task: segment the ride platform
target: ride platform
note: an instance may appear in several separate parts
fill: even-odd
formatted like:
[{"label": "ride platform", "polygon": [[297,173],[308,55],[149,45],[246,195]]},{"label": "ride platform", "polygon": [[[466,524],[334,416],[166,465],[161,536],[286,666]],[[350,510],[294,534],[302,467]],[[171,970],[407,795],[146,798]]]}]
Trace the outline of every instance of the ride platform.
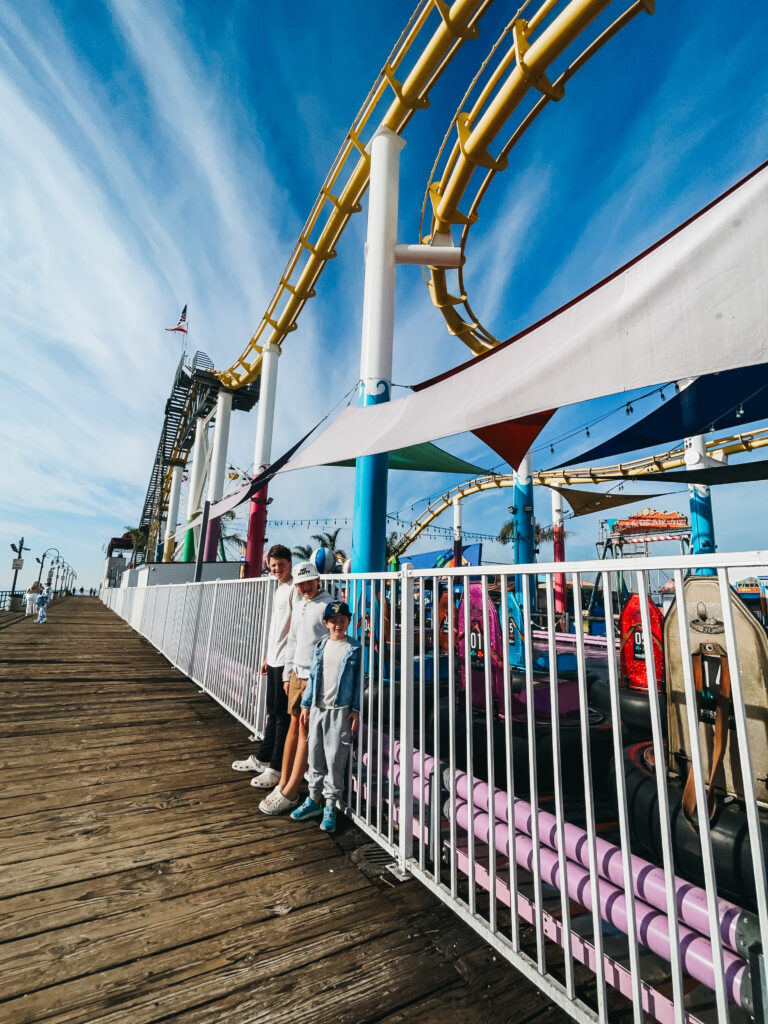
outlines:
[{"label": "ride platform", "polygon": [[61,1024],[147,1024],[158,1021],[242,1024],[292,1022],[502,1022],[552,1024],[569,1019],[415,881],[401,885],[359,870],[349,853],[366,840],[345,820],[335,838],[324,835],[315,825],[267,818],[256,811],[258,795],[229,764],[247,750],[243,729],[97,599],[77,597],[55,604],[44,626],[22,619],[0,633],[0,744],[4,786],[0,798],[0,1018],[8,1024],[45,1021]]}]

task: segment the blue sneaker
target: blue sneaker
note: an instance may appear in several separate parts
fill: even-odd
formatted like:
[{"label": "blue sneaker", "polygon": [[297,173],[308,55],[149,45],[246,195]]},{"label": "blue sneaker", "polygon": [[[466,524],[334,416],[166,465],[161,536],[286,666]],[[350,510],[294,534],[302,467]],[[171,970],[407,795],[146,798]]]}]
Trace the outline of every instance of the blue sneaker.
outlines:
[{"label": "blue sneaker", "polygon": [[320,817],[323,812],[322,805],[314,801],[310,796],[303,803],[290,814],[290,818],[295,821],[307,820],[313,818]]},{"label": "blue sneaker", "polygon": [[323,810],[323,814],[322,821],[320,825],[320,829],[326,832],[334,832],[336,828],[336,816],[337,814],[336,807],[332,805],[326,805]]}]

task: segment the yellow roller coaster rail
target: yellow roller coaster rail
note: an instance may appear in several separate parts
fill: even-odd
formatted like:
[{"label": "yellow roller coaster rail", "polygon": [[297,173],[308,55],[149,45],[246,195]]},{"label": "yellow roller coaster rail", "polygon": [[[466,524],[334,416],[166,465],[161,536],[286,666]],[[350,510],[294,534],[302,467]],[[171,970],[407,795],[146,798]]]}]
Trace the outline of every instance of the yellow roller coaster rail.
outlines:
[{"label": "yellow roller coaster rail", "polygon": [[[534,484],[551,487],[592,484],[614,481],[617,476],[633,480],[648,478],[665,471],[685,466],[684,449],[680,448],[618,464],[591,468],[579,468],[537,472],[532,475]],[[429,504],[397,541],[393,554],[400,558],[417,539],[442,513],[451,508],[453,499],[457,497],[463,499],[478,493],[514,486],[514,474],[499,474],[474,478],[454,487]],[[744,432],[706,442],[707,454],[711,456],[727,456],[768,446],[768,427],[749,432]]]},{"label": "yellow roller coaster rail", "polygon": [[[265,344],[280,346],[287,335],[295,329],[303,306],[316,294],[315,285],[327,262],[336,256],[336,246],[352,215],[358,211],[369,182],[369,159],[363,139],[381,124],[401,136],[415,113],[429,106],[429,92],[466,41],[478,38],[479,24],[494,0],[421,0],[347,133],[282,274],[276,290],[245,350],[230,368],[216,375],[231,390],[254,381],[261,373],[261,353]],[[537,5],[525,0],[492,49],[490,58],[484,63],[480,78],[499,54],[499,59],[469,110],[460,110],[452,121],[457,137],[439,179],[430,183],[427,192],[434,209],[429,240],[442,243],[453,225],[462,225],[461,248],[493,175],[507,166],[507,154],[545,102],[562,97],[565,81],[639,11],[653,12],[653,0],[640,0],[632,5],[550,81],[551,66],[614,0],[544,0]],[[445,273],[430,267],[429,287],[433,302],[441,310],[449,329],[477,353],[493,347],[498,341],[480,326],[467,303],[461,272],[459,298],[449,294]],[[490,155],[490,148],[530,90],[542,97],[516,128],[497,158]],[[465,215],[458,209],[478,167],[485,172]],[[388,99],[389,105],[379,122],[375,114]],[[504,53],[502,40],[512,38],[512,46]],[[533,9],[527,20],[521,16]]]}]

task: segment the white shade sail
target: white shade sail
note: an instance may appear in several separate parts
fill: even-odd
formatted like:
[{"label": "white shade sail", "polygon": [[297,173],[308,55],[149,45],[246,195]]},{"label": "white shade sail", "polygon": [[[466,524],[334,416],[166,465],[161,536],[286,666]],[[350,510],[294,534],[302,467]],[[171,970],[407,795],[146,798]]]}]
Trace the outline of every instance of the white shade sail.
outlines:
[{"label": "white shade sail", "polygon": [[768,361],[768,163],[630,263],[559,310],[501,346],[419,392],[383,405],[347,409],[284,468],[291,470],[384,452],[611,394]]}]

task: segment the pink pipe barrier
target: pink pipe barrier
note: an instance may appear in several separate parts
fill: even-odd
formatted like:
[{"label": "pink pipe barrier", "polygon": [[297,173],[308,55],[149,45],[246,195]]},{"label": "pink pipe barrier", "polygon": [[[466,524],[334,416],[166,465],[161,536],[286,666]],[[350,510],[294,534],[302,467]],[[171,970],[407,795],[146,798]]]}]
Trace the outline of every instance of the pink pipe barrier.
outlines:
[{"label": "pink pipe barrier", "polygon": [[[712,946],[710,942],[684,925],[679,926],[679,938],[682,968],[693,978],[711,989],[715,988]],[[635,905],[638,941],[668,962],[671,958],[667,917],[661,912],[637,898]],[[744,961],[729,950],[723,949],[726,994],[731,1001],[748,1010],[751,1004],[751,986],[748,969]],[[626,899],[623,890],[603,879],[599,887],[599,908],[601,918],[628,935]],[[589,872],[581,866],[568,861],[566,883],[568,896],[590,910],[594,907]],[[488,813],[479,812],[463,801],[456,806],[456,824],[467,831],[471,828],[478,839],[488,845],[490,824]],[[545,883],[560,889],[560,868],[557,853],[543,845],[538,852],[541,876]],[[515,831],[515,859],[519,865],[532,873],[534,857],[533,843],[528,835]],[[509,828],[502,821],[495,821],[495,848],[505,856],[510,856]]]},{"label": "pink pipe barrier", "polygon": [[[383,759],[389,760],[389,737],[385,734],[378,735],[375,730],[371,730],[374,764],[377,756],[377,739],[382,743],[382,753]],[[433,756],[424,754],[424,776],[434,774],[435,761]],[[412,761],[414,774],[421,775],[421,752],[414,748]],[[364,761],[367,765],[368,733],[368,728],[364,726],[362,742]],[[393,745],[393,754],[396,765],[400,764],[401,743],[396,740]]]},{"label": "pink pipe barrier", "polygon": [[[760,936],[755,916],[724,899],[717,899],[721,936],[724,946],[739,954]],[[705,936],[709,936],[710,930],[706,893],[702,888],[675,877],[676,901],[679,921]],[[667,906],[664,870],[633,854],[631,861],[634,895],[666,914]],[[601,877],[624,889],[621,848],[600,838],[596,838],[597,870]],[[586,831],[576,826],[564,823],[565,852],[568,859],[588,869],[589,865],[588,837]],[[557,821],[554,815],[539,809],[538,818],[540,841],[554,850],[558,850]],[[530,837],[532,809],[528,802],[515,798],[514,828]],[[487,812],[489,808],[489,791],[487,783],[478,781],[474,785],[471,800],[476,809]],[[506,792],[496,789],[494,796],[494,817],[508,824]],[[463,800],[469,800],[469,779],[465,772],[456,772],[456,793]]]}]

